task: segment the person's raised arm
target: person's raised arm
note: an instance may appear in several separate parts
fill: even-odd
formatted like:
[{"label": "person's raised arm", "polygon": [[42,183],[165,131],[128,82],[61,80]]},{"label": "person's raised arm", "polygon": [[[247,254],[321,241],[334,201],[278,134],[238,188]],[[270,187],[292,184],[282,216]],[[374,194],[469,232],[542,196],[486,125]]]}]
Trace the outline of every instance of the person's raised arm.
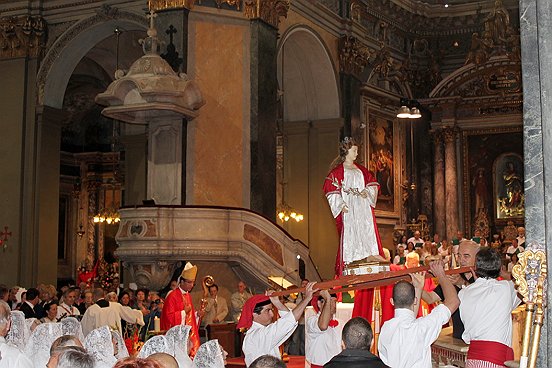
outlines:
[{"label": "person's raised arm", "polygon": [[427,272],[416,272],[418,273],[414,273],[410,274],[412,281],[412,285],[414,286],[415,290],[415,303],[413,307],[414,314],[418,314],[419,306],[421,301],[421,297],[423,289],[425,282],[425,273]]},{"label": "person's raised arm", "polygon": [[302,316],[305,309],[309,304],[311,301],[314,293],[318,291],[320,289],[313,289],[315,282],[309,282],[306,287],[305,290],[305,296],[301,303],[296,306],[293,310],[292,312],[294,315],[296,320],[299,321],[299,320]]},{"label": "person's raised arm", "polygon": [[324,304],[322,308],[320,316],[318,320],[318,326],[321,331],[323,331],[327,330],[330,321],[332,316],[331,315],[331,296],[328,290],[322,290],[320,293],[324,300]]},{"label": "person's raised arm", "polygon": [[443,304],[453,313],[458,309],[460,302],[456,290],[454,286],[446,275],[444,269],[442,261],[435,261],[430,263],[430,269],[432,274],[437,277],[440,285],[443,291],[444,299]]}]

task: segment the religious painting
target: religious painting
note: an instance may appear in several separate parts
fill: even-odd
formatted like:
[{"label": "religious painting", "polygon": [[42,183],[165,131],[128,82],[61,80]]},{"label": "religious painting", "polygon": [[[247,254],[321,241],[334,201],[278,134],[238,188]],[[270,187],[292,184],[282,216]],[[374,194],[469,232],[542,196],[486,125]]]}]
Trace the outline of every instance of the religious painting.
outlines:
[{"label": "religious painting", "polygon": [[506,219],[519,218],[524,216],[524,189],[523,184],[524,180],[523,175],[523,161],[521,156],[516,153],[505,153],[497,158],[494,163],[493,168],[495,208],[495,216],[499,219]]},{"label": "religious painting", "polygon": [[396,151],[395,146],[394,121],[385,117],[372,114],[369,118],[367,137],[367,166],[374,174],[377,180],[380,185],[380,189],[376,209],[382,211],[391,212],[395,212],[395,196],[396,192],[395,183],[395,162],[394,158]]},{"label": "religious painting", "polygon": [[[508,220],[514,218],[505,213],[519,213],[523,196],[523,138],[521,128],[510,128],[463,131],[463,170],[464,214],[465,224],[470,224],[466,229],[470,234],[477,230],[481,231],[483,237],[490,237],[497,227],[505,226]],[[516,223],[523,221],[522,215]]]}]

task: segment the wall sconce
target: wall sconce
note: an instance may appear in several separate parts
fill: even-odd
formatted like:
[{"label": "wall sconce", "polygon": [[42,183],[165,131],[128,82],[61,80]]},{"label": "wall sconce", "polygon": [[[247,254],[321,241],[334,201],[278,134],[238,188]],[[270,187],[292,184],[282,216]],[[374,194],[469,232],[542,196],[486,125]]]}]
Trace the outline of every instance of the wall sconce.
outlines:
[{"label": "wall sconce", "polygon": [[420,105],[418,101],[414,100],[410,100],[405,98],[401,98],[400,103],[401,107],[399,109],[397,113],[397,118],[405,119],[417,119],[422,117],[419,107]]}]

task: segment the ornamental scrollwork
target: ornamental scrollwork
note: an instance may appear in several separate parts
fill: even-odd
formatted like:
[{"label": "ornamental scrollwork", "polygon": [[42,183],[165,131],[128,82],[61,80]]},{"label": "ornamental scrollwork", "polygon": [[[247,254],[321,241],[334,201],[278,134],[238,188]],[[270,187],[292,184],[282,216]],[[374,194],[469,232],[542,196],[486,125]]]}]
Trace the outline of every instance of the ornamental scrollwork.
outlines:
[{"label": "ornamental scrollwork", "polygon": [[12,16],[0,18],[0,59],[8,59],[22,57],[37,57],[46,45],[47,37],[47,25],[45,20],[40,16],[24,16],[20,17]]},{"label": "ornamental scrollwork", "polygon": [[276,28],[277,28],[281,17],[287,18],[287,13],[290,7],[290,0],[244,0],[244,15],[250,19],[260,19]]}]

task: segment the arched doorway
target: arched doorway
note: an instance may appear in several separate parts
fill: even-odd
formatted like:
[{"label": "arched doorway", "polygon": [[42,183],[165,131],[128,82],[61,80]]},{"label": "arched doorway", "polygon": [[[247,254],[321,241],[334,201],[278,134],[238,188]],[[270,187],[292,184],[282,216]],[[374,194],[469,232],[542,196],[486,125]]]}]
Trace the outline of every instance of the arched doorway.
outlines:
[{"label": "arched doorway", "polygon": [[305,215],[305,220],[301,222],[290,221],[283,223],[283,227],[310,247],[311,255],[318,266],[321,277],[331,277],[338,239],[332,217],[324,197],[320,189],[331,162],[336,155],[340,129],[342,125],[337,75],[334,63],[323,41],[314,31],[306,27],[301,26],[290,29],[282,38],[278,54],[278,78],[280,93],[280,114],[279,129],[282,139],[278,146],[278,158],[279,166],[277,172],[278,203],[285,202]]}]

